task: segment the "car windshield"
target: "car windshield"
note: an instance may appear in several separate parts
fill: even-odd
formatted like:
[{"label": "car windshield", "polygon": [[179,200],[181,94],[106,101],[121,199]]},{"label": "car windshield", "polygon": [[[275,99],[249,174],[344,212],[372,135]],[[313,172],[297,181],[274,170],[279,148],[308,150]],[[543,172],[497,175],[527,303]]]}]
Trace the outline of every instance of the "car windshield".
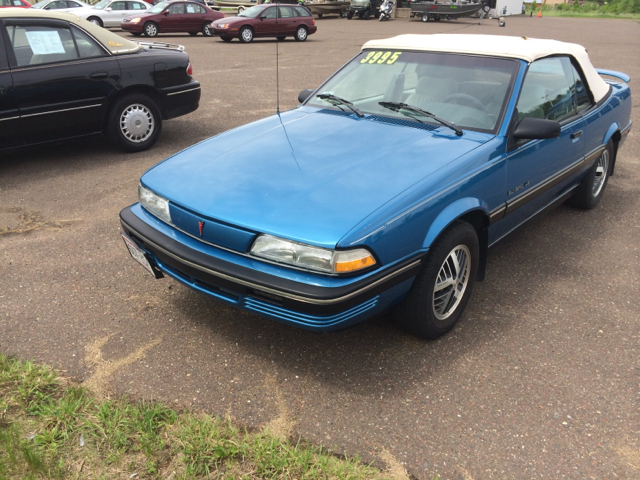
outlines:
[{"label": "car windshield", "polygon": [[388,50],[369,50],[363,52],[323,85],[307,104],[319,108],[341,109],[351,114],[348,109],[334,101],[318,98],[324,94],[330,94],[351,102],[352,106],[367,114],[380,115],[428,123],[438,123],[415,110],[397,108],[390,104],[403,103],[431,113],[440,118],[461,127],[490,132],[495,130],[502,115],[519,64],[516,60],[465,55],[421,52],[403,52]]},{"label": "car windshield", "polygon": [[266,8],[262,6],[254,6],[245,10],[237,16],[240,17],[255,18]]},{"label": "car windshield", "polygon": [[102,10],[108,6],[111,2],[111,0],[102,0],[94,5],[93,4],[93,8]]},{"label": "car windshield", "polygon": [[152,14],[158,14],[163,12],[166,7],[171,3],[169,2],[160,2],[149,9],[145,12]]}]

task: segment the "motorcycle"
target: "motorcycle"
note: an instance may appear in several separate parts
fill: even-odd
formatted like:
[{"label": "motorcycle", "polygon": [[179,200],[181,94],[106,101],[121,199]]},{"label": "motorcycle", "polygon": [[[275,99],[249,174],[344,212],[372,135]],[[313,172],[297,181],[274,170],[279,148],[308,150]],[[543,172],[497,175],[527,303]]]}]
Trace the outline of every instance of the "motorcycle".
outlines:
[{"label": "motorcycle", "polygon": [[379,10],[380,10],[380,14],[379,19],[380,21],[384,21],[390,19],[393,11],[393,8],[395,4],[392,0],[384,0]]}]

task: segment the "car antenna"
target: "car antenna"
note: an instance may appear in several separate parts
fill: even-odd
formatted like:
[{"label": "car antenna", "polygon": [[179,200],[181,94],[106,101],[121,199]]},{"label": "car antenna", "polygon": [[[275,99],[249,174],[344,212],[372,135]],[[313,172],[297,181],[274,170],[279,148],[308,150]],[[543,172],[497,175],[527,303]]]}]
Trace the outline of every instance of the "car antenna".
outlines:
[{"label": "car antenna", "polygon": [[[280,116],[279,103],[279,44],[279,40],[276,36],[276,95],[276,113]],[[278,33],[278,25],[279,9],[276,4],[276,30]]]}]

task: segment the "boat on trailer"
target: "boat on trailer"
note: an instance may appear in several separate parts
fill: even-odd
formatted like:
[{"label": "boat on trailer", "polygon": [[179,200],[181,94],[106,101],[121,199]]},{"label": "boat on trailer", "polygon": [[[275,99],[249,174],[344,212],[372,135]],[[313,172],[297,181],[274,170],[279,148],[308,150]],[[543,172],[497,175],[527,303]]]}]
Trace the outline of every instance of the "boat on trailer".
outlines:
[{"label": "boat on trailer", "polygon": [[436,0],[434,1],[411,1],[411,9],[410,18],[420,18],[423,22],[434,21],[439,21],[443,19],[449,20],[464,17],[471,17],[476,15],[480,18],[485,18],[491,8],[484,2],[470,2],[463,0],[459,1],[455,0],[443,1]]}]

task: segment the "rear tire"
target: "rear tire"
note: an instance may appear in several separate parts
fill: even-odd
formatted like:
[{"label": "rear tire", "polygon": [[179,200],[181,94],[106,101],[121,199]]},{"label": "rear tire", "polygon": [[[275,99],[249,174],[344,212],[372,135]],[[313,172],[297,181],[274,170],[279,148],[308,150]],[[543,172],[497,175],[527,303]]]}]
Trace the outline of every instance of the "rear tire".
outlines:
[{"label": "rear tire", "polygon": [[396,323],[413,334],[424,338],[435,339],[450,331],[458,321],[471,295],[478,269],[479,257],[479,242],[475,229],[467,222],[457,221],[444,231],[436,240],[430,249],[422,268],[405,299],[392,313]]},{"label": "rear tire", "polygon": [[346,17],[349,21],[350,20],[353,18],[354,12],[350,10],[349,10],[346,15]]},{"label": "rear tire", "polygon": [[143,34],[142,33],[136,32],[131,32],[131,36],[132,35],[135,37],[139,37]]},{"label": "rear tire", "polygon": [[368,9],[366,10],[365,10],[362,16],[362,17],[364,20],[368,20],[370,18],[371,14],[370,10]]},{"label": "rear tire", "polygon": [[198,32],[188,32],[190,36],[197,36],[198,34]]},{"label": "rear tire", "polygon": [[144,31],[145,36],[150,37],[154,37],[158,35],[158,25],[153,22],[149,22],[145,24],[143,29]]},{"label": "rear tire", "polygon": [[202,32],[205,37],[210,37],[214,34],[211,31],[210,22],[206,23],[205,23],[202,28]]},{"label": "rear tire", "polygon": [[297,28],[295,35],[295,40],[301,42],[306,41],[307,37],[308,37],[308,33],[306,28],[302,26],[301,26]]},{"label": "rear tire", "polygon": [[345,18],[346,14],[347,13],[343,10],[340,11],[340,16],[341,18]]},{"label": "rear tire", "polygon": [[254,37],[254,33],[252,29],[247,26],[245,26],[240,29],[239,34],[239,38],[240,42],[244,43],[248,43],[252,42]]},{"label": "rear tire", "polygon": [[421,17],[421,21],[426,23],[427,22],[430,20],[429,14],[425,14]]},{"label": "rear tire", "polygon": [[245,7],[241,6],[239,6],[237,10],[239,15],[241,13],[245,10]]},{"label": "rear tire", "polygon": [[603,152],[594,164],[582,181],[575,194],[569,201],[571,205],[577,208],[588,210],[597,206],[604,192],[611,171],[611,167],[614,159],[614,146],[612,140],[609,140]]},{"label": "rear tire", "polygon": [[316,14],[318,18],[322,18],[323,16],[323,14],[322,13],[318,13]]},{"label": "rear tire", "polygon": [[160,111],[155,102],[147,96],[142,94],[127,95],[116,101],[110,112],[108,119],[108,133],[112,141],[121,149],[128,152],[138,152],[146,150],[155,144],[160,134],[162,126],[162,119]]},{"label": "rear tire", "polygon": [[286,38],[286,36],[278,36],[276,37],[278,41],[284,41]]}]

